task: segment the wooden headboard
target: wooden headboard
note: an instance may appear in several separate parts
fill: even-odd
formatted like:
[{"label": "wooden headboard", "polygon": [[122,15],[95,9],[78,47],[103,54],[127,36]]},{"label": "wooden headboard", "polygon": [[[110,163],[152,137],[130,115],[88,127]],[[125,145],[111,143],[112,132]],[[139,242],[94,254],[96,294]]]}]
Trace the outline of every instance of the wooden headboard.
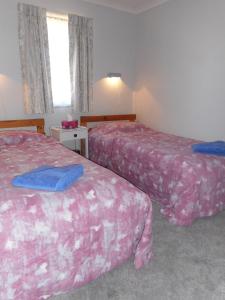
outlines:
[{"label": "wooden headboard", "polygon": [[0,128],[11,128],[28,127],[35,127],[37,128],[37,132],[40,133],[44,134],[44,119],[24,119],[20,120],[12,120],[0,121]]},{"label": "wooden headboard", "polygon": [[135,121],[136,119],[136,115],[134,114],[127,114],[125,115],[112,115],[90,116],[81,116],[80,119],[80,125],[83,126],[87,127],[87,123],[96,122],[116,121]]}]

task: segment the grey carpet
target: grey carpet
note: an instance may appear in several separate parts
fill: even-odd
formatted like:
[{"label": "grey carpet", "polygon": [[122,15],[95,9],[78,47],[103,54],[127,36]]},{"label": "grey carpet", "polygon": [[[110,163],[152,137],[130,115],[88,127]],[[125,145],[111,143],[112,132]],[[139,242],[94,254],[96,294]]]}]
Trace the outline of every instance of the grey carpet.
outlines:
[{"label": "grey carpet", "polygon": [[168,223],[160,214],[158,206],[154,204],[154,219],[153,224],[154,244],[154,257],[151,263],[146,267],[141,270],[136,271],[131,260],[121,267],[110,272],[88,285],[67,294],[56,296],[50,300],[139,300],[149,300],[160,299],[184,300],[188,299],[199,300],[225,300],[225,212],[219,214],[213,217],[202,219],[197,221],[190,227],[177,227]]}]

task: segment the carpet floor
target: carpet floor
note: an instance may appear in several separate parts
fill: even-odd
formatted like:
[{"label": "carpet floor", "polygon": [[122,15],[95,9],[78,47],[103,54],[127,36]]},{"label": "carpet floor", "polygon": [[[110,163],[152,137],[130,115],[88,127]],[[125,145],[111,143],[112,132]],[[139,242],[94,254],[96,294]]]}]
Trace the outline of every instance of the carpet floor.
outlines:
[{"label": "carpet floor", "polygon": [[61,295],[51,298],[51,300],[152,300],[156,299],[163,300],[225,300],[225,211],[213,217],[197,220],[191,227],[179,227],[169,224],[159,212],[158,206],[154,203],[153,217],[154,257],[150,264],[144,268],[138,271],[134,268],[132,260],[118,268],[104,275],[100,278],[90,284],[66,294]]}]

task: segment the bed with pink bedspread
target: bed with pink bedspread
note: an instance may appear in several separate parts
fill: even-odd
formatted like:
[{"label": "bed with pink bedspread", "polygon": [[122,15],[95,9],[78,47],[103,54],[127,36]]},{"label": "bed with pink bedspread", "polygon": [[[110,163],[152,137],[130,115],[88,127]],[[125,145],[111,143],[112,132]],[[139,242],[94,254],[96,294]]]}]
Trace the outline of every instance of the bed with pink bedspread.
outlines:
[{"label": "bed with pink bedspread", "polygon": [[[151,229],[151,202],[148,196],[125,180],[110,171],[105,169],[67,149],[54,140],[39,134],[24,132],[0,133],[0,255],[1,259],[0,274],[0,299],[34,300],[39,299],[46,299],[53,295],[78,287],[98,277],[102,274],[121,264],[133,255],[136,268],[140,268],[150,260],[152,254],[151,247],[152,236]],[[43,165],[61,166],[75,163],[83,164],[85,173],[71,188],[63,192],[50,192],[16,188],[11,185],[11,181],[14,176]]]},{"label": "bed with pink bedspread", "polygon": [[112,122],[110,123],[104,123],[92,129],[89,135],[89,147],[90,159],[95,162],[114,171],[116,173],[125,178],[144,191],[160,204],[162,214],[172,223],[179,225],[189,225],[197,218],[214,215],[225,208],[225,158],[217,156],[192,153],[191,145],[197,142],[194,140],[180,137],[156,131],[137,123],[123,122]]}]

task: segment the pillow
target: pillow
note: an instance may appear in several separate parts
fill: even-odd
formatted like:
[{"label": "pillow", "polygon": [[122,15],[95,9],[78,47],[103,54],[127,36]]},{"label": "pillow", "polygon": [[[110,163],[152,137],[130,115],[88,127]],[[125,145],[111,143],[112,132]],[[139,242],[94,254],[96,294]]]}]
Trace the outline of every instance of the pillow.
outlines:
[{"label": "pillow", "polygon": [[41,141],[44,137],[45,136],[36,132],[30,131],[11,130],[8,131],[0,131],[0,145],[16,145],[22,143],[26,141]]},{"label": "pillow", "polygon": [[94,128],[94,131],[100,131],[100,132],[105,134],[112,133],[116,131],[127,133],[130,132],[138,132],[147,129],[143,124],[136,122],[131,122],[118,121],[114,122],[110,122],[97,125],[98,126]]},{"label": "pillow", "polygon": [[46,137],[44,134],[43,134],[32,131],[22,131],[23,138],[23,142],[30,141],[41,141],[47,138]]}]

